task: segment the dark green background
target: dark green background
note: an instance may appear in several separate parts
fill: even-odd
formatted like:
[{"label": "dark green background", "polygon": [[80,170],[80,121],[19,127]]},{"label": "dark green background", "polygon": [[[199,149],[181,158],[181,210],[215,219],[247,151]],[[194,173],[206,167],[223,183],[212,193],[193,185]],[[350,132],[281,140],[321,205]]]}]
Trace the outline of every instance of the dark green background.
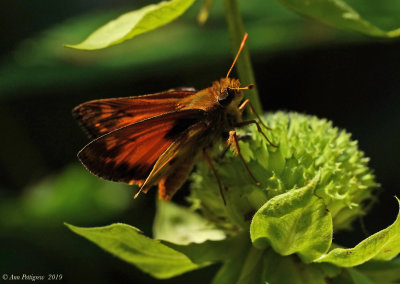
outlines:
[{"label": "dark green background", "polygon": [[[207,87],[212,81],[224,76],[231,62],[231,49],[222,7],[217,0],[211,12],[211,19],[202,27],[195,22],[200,3],[196,3],[185,15],[173,23],[156,31],[138,37],[120,46],[92,53],[65,49],[62,44],[80,42],[94,29],[119,14],[144,5],[144,1],[35,1],[25,0],[4,2],[0,14],[1,23],[0,68],[0,181],[1,246],[0,273],[46,275],[50,273],[63,275],[65,282],[75,283],[93,281],[100,283],[127,281],[138,283],[154,283],[153,279],[67,230],[63,221],[80,226],[106,225],[115,222],[123,222],[139,227],[150,237],[154,208],[155,191],[134,201],[132,197],[134,192],[129,187],[99,180],[83,170],[78,164],[76,154],[88,141],[71,116],[71,109],[79,103],[92,99],[151,93],[181,86]],[[364,221],[366,230],[372,233],[384,228],[393,222],[397,213],[397,203],[393,196],[399,193],[400,142],[400,40],[375,39],[351,32],[339,31],[287,11],[274,1],[241,1],[246,30],[250,33],[248,44],[252,57],[257,83],[265,111],[289,110],[312,114],[332,120],[336,126],[351,132],[367,155],[381,185],[379,201]],[[400,26],[400,5],[394,1],[354,1],[349,1],[371,21],[387,29]],[[208,283],[218,268],[214,267],[161,282],[166,283]],[[357,220],[354,231],[335,234],[335,241],[351,247],[366,236]],[[175,198],[182,203],[187,191],[181,190]],[[108,207],[104,205],[109,197],[112,201]]]}]

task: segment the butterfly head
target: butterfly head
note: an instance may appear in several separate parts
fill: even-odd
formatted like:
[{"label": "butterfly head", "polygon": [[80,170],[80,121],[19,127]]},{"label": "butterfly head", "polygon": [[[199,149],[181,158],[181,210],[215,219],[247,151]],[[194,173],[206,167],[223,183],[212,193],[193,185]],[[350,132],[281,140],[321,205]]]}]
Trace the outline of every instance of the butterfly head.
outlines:
[{"label": "butterfly head", "polygon": [[255,85],[251,85],[244,87],[240,87],[240,83],[238,79],[232,78],[223,78],[213,84],[218,91],[218,98],[217,96],[218,103],[221,107],[226,108],[232,106],[237,107],[243,99],[243,94],[242,90],[252,89]]}]

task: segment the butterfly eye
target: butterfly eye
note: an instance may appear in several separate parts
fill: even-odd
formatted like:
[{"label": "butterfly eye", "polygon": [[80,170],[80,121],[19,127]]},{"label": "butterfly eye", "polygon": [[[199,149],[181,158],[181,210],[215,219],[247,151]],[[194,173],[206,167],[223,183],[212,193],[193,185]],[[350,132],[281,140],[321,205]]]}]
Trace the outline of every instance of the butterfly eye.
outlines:
[{"label": "butterfly eye", "polygon": [[221,106],[225,107],[229,105],[232,101],[236,94],[236,93],[233,89],[227,88],[219,94],[218,98],[218,102]]}]

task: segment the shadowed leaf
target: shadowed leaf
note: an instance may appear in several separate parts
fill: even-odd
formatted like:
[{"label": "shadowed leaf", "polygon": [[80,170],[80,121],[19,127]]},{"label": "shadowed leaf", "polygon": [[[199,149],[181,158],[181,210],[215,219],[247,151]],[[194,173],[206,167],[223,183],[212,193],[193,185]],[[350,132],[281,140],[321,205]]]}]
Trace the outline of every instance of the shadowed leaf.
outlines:
[{"label": "shadowed leaf", "polygon": [[364,19],[359,13],[346,3],[340,0],[277,0],[288,8],[299,13],[313,18],[337,28],[352,30],[360,32],[371,36],[392,38],[400,36],[400,28],[394,30],[386,31],[381,29]]}]

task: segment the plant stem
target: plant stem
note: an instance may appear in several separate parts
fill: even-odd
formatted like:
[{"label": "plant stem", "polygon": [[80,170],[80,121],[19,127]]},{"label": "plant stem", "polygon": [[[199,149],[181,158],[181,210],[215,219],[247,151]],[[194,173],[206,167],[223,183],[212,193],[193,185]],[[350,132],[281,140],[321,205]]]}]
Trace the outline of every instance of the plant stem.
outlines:
[{"label": "plant stem", "polygon": [[[242,18],[237,0],[224,0],[225,11],[234,54],[236,53],[242,41],[245,31]],[[245,84],[256,83],[253,70],[251,64],[250,55],[246,46],[245,46],[242,52],[237,61],[236,66],[239,77],[242,83]],[[257,113],[262,113],[262,108],[257,89],[256,87],[249,91],[249,98],[253,105]]]}]

